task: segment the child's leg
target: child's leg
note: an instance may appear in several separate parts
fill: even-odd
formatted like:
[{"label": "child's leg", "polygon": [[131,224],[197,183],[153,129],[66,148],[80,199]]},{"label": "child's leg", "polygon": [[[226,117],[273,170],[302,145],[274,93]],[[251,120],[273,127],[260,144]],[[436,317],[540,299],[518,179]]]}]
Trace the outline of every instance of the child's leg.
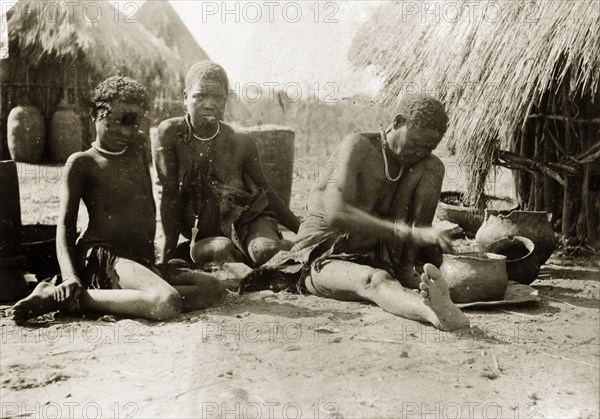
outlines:
[{"label": "child's leg", "polygon": [[249,255],[256,266],[260,266],[266,262],[278,252],[281,250],[289,250],[292,244],[289,241],[281,239],[278,229],[277,221],[270,217],[264,216],[257,219],[248,225],[248,235],[245,240],[244,245],[246,246]]},{"label": "child's leg", "polygon": [[114,269],[118,279],[118,286],[122,289],[106,290],[98,290],[92,289],[83,293],[80,302],[81,309],[130,317],[141,317],[154,320],[162,320],[177,317],[181,311],[182,307],[181,297],[177,291],[162,278],[150,269],[129,259],[119,258],[115,264]]},{"label": "child's leg", "polygon": [[[139,317],[154,320],[162,320],[175,317],[180,313],[182,305],[181,297],[175,288],[149,269],[131,260],[119,258],[114,265],[115,272],[118,277],[118,285],[122,289],[92,289],[83,291],[79,300],[81,310],[109,314],[113,314],[125,317]],[[38,285],[31,295],[17,303],[14,308],[14,315],[15,321],[21,321],[63,308],[68,308],[57,303],[54,297],[54,285],[43,283]]]},{"label": "child's leg", "polygon": [[188,272],[190,271],[168,276],[167,281],[180,293],[183,305],[181,310],[184,312],[203,309],[221,304],[226,296],[226,291],[225,287],[220,280],[208,274],[197,272]]}]

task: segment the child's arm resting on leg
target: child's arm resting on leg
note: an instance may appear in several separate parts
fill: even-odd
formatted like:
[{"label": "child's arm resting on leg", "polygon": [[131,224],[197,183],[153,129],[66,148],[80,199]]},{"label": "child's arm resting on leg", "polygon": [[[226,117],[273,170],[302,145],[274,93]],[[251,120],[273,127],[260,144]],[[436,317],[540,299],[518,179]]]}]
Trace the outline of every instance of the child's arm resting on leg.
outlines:
[{"label": "child's arm resting on leg", "polygon": [[66,302],[71,309],[77,308],[78,300],[83,288],[77,274],[74,259],[76,235],[77,235],[76,226],[80,200],[82,196],[85,179],[87,157],[82,153],[75,153],[69,157],[63,170],[63,176],[60,195],[60,203],[56,242],[58,259],[63,281],[55,290],[55,297],[58,302]]},{"label": "child's arm resting on leg", "polygon": [[178,242],[181,226],[181,219],[182,209],[179,192],[178,181],[178,164],[176,155],[173,144],[175,133],[175,126],[168,120],[163,122],[158,126],[157,147],[154,151],[154,159],[158,176],[162,187],[162,195],[160,205],[161,220],[165,238],[162,254],[162,262],[165,263],[172,258]]}]

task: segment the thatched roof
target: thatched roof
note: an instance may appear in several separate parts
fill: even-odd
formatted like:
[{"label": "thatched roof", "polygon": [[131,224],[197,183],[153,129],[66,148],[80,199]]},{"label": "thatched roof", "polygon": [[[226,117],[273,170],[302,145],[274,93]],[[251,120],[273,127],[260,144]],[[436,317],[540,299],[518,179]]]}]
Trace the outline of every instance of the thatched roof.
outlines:
[{"label": "thatched roof", "polygon": [[20,56],[33,68],[43,65],[49,61],[59,61],[65,65],[76,64],[84,65],[95,73],[96,78],[102,78],[117,74],[128,75],[146,83],[155,84],[156,87],[172,84],[176,86],[178,75],[185,69],[179,57],[171,52],[168,47],[140,24],[131,21],[105,0],[81,0],[77,2],[26,0],[20,0],[9,13],[8,19],[10,45],[19,49]]},{"label": "thatched roof", "polygon": [[135,17],[152,33],[163,40],[167,46],[179,55],[187,68],[198,61],[208,59],[208,56],[196,41],[177,13],[167,0],[158,1],[146,0]]},{"label": "thatched roof", "polygon": [[[583,94],[598,98],[600,76],[600,33],[598,4],[596,0],[564,0],[538,1],[524,0],[497,2],[486,10],[485,3],[452,0],[446,3],[442,0],[428,5],[410,2],[411,9],[400,2],[384,4],[358,33],[350,53],[352,62],[361,68],[372,65],[384,80],[381,98],[384,105],[391,107],[404,95],[416,90],[436,95],[445,102],[451,120],[447,135],[450,147],[456,150],[470,173],[470,190],[483,190],[481,180],[489,171],[494,153],[498,147],[506,148],[515,132],[521,129],[533,106],[537,106],[545,92],[556,90],[563,81],[569,82],[571,97]],[[464,13],[457,17],[456,10]]]}]

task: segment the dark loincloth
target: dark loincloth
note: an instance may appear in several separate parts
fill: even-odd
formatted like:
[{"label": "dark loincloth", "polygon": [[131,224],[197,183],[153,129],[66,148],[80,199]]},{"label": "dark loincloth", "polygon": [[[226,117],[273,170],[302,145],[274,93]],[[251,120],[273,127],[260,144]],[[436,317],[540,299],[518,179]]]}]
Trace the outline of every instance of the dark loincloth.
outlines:
[{"label": "dark loincloth", "polygon": [[[115,269],[115,265],[119,259],[127,259],[146,267],[154,273],[167,281],[170,276],[177,274],[177,271],[167,265],[157,265],[152,261],[143,257],[126,253],[118,250],[106,242],[98,240],[91,240],[84,237],[77,242],[76,249],[76,264],[78,276],[84,288],[89,289],[120,289],[119,281],[119,277]],[[51,280],[55,285],[59,285],[63,281],[60,274]]]},{"label": "dark loincloth", "polygon": [[393,265],[382,242],[377,248],[361,254],[349,250],[349,234],[331,230],[324,221],[322,216],[310,214],[302,221],[295,244],[289,251],[281,251],[265,264],[256,269],[242,280],[240,284],[239,293],[269,289],[275,291],[287,290],[302,293],[307,292],[304,282],[313,268],[318,273],[323,265],[332,260],[341,260],[385,270],[391,274]]}]

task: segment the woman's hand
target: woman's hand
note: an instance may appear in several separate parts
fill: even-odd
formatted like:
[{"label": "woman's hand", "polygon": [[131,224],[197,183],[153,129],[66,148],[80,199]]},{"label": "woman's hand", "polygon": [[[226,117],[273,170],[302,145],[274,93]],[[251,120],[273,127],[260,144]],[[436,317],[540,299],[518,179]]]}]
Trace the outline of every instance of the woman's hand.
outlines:
[{"label": "woman's hand", "polygon": [[414,227],[412,230],[412,238],[415,243],[420,246],[439,246],[444,253],[454,253],[452,244],[452,240],[448,233],[433,227],[421,227],[423,228]]}]

